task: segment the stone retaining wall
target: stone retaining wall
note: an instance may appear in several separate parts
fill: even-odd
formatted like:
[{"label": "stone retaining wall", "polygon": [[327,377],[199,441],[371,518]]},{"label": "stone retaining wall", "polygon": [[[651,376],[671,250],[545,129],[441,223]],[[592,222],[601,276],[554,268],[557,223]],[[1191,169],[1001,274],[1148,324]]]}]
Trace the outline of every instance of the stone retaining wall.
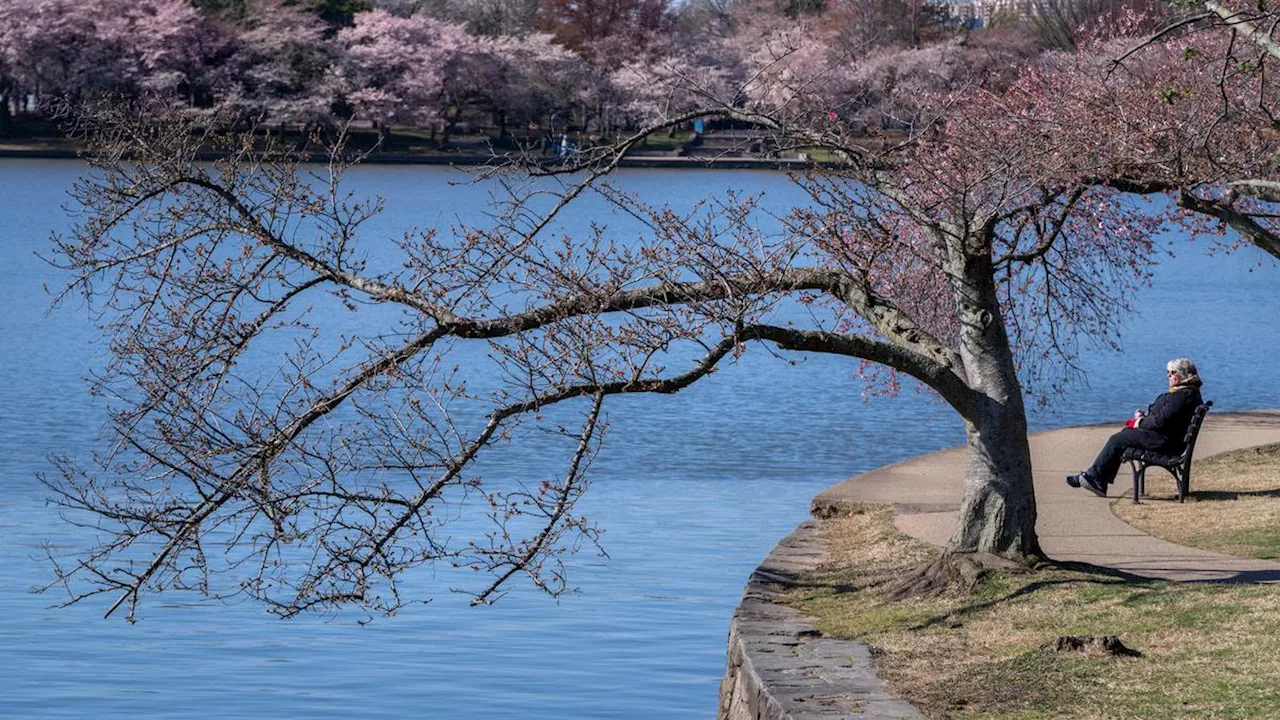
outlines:
[{"label": "stone retaining wall", "polygon": [[812,619],[776,602],[777,595],[803,573],[817,568],[828,559],[828,548],[816,520],[805,521],[779,543],[751,575],[730,626],[726,672],[720,692],[719,720],[777,720],[892,719],[924,717],[918,710],[906,702],[894,699],[871,669],[869,648],[859,643],[825,638],[812,624]]}]

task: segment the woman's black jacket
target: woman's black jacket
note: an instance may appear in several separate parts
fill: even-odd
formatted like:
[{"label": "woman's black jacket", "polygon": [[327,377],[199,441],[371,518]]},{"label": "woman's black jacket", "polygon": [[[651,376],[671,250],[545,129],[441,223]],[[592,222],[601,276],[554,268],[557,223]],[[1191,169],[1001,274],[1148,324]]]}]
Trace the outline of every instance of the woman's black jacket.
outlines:
[{"label": "woman's black jacket", "polygon": [[1164,451],[1181,451],[1187,430],[1195,410],[1202,402],[1199,386],[1177,386],[1172,391],[1159,395],[1150,406],[1136,429],[1149,432],[1159,436],[1158,441],[1153,437],[1149,439],[1158,442],[1158,446],[1151,448]]}]

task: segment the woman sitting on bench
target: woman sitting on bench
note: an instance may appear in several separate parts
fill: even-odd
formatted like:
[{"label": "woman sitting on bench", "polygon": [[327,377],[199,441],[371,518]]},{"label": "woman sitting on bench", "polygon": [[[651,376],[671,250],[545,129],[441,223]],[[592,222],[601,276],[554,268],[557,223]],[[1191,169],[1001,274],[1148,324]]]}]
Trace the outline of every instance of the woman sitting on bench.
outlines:
[{"label": "woman sitting on bench", "polygon": [[1202,402],[1200,390],[1202,382],[1192,361],[1186,358],[1178,358],[1167,363],[1168,392],[1157,397],[1147,410],[1136,410],[1133,419],[1127,422],[1127,427],[1111,436],[1091,467],[1080,473],[1067,477],[1067,484],[1073,487],[1084,487],[1099,496],[1106,496],[1107,486],[1113,482],[1119,469],[1124,451],[1130,447],[1171,454],[1181,452],[1184,439],[1195,410]]}]

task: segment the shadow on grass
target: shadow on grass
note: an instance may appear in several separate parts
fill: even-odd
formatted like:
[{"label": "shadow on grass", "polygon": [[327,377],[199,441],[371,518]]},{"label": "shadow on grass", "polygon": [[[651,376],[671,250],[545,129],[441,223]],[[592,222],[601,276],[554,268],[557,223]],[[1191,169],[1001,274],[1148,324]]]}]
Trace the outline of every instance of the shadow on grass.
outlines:
[{"label": "shadow on grass", "polygon": [[[975,602],[954,609],[944,614],[930,617],[909,629],[922,630],[932,627],[956,622],[959,618],[981,612],[1021,598],[1027,597],[1037,592],[1065,585],[1085,583],[1111,587],[1130,586],[1136,589],[1147,589],[1165,581],[1155,580],[1116,569],[1078,562],[1064,561],[1049,561],[1042,566],[1041,570],[1055,570],[1076,573],[1076,576],[1033,580],[999,597]],[[1015,581],[1017,576],[1005,576]]]},{"label": "shadow on grass", "polygon": [[1280,488],[1268,490],[1240,491],[1194,491],[1190,494],[1198,502],[1232,501],[1249,498],[1280,498]]}]

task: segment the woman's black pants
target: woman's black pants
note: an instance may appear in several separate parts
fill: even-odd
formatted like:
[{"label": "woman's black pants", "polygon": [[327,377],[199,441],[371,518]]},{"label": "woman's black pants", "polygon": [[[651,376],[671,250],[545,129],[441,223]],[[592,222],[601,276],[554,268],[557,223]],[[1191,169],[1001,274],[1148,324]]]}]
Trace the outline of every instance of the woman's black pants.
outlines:
[{"label": "woman's black pants", "polygon": [[1124,451],[1129,448],[1138,448],[1146,450],[1161,451],[1165,444],[1165,439],[1157,433],[1148,430],[1125,428],[1111,436],[1100,452],[1092,465],[1085,473],[1100,483],[1108,484],[1114,482],[1119,469]]}]

